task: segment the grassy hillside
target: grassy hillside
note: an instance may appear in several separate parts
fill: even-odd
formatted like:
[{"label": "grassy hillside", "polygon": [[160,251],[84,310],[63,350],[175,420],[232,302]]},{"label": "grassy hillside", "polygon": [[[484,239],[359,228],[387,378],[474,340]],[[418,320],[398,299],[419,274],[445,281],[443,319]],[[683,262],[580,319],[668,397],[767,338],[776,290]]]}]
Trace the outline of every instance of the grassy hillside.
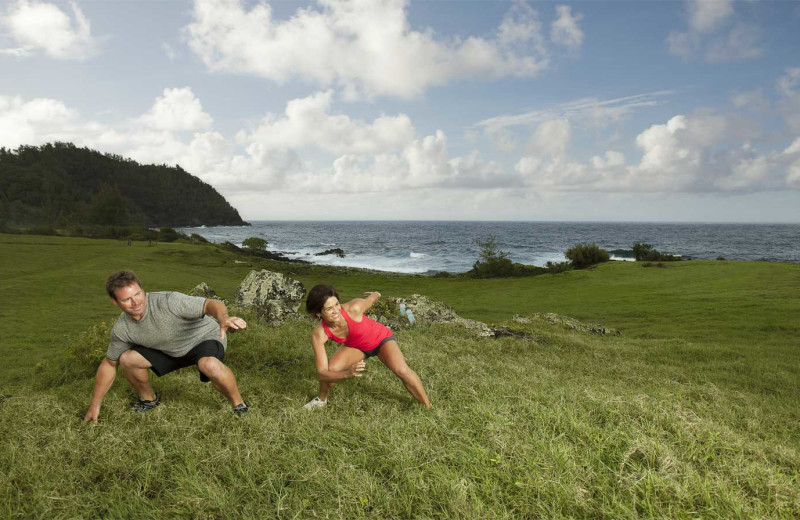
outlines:
[{"label": "grassy hillside", "polygon": [[[618,262],[587,271],[520,279],[471,280],[392,275],[240,258],[202,246],[140,243],[0,235],[0,382],[0,425],[0,518],[166,518],[364,517],[531,518],[794,518],[800,516],[800,410],[800,354],[797,341],[800,311],[800,265],[747,262],[684,262],[658,268]],[[388,297],[419,293],[450,304],[460,315],[517,328],[534,339],[476,339],[454,325],[424,325],[397,332],[401,348],[424,382],[435,408],[429,412],[415,405],[397,380],[377,360],[369,360],[366,377],[336,385],[327,408],[310,414],[298,409],[316,390],[307,321],[266,328],[250,315],[251,329],[231,337],[228,360],[253,411],[245,420],[235,420],[220,396],[188,369],[155,381],[166,403],[151,414],[135,417],[127,408],[130,389],[120,376],[106,399],[98,427],[79,424],[91,396],[93,363],[63,355],[66,346],[105,342],[102,334],[78,336],[90,326],[113,320],[119,314],[102,291],[104,277],[121,267],[135,268],[149,290],[187,290],[204,280],[227,298],[252,267],[280,270],[310,286],[322,280],[335,284],[346,299],[373,287]],[[621,329],[621,337],[604,337],[569,331],[537,321],[525,325],[510,319],[513,314],[555,312]]]}]

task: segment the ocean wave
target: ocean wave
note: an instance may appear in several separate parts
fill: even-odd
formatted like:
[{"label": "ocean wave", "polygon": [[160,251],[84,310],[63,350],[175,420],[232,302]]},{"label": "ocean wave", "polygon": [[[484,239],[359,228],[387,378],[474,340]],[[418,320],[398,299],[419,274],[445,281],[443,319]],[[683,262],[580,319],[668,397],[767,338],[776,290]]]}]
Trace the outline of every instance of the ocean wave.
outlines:
[{"label": "ocean wave", "polygon": [[410,251],[409,257],[412,258],[418,259],[428,257],[428,255],[424,253],[416,253],[412,251],[411,253]]}]

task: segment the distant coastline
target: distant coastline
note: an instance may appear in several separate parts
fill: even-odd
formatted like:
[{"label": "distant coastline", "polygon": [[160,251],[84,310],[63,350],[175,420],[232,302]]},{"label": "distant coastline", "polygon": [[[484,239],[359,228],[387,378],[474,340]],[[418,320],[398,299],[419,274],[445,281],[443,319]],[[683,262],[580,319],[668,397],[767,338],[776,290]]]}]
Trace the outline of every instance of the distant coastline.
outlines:
[{"label": "distant coastline", "polygon": [[[180,228],[186,234],[197,233],[214,242],[229,241],[237,245],[251,235],[269,240],[269,250],[318,264],[405,273],[464,272],[470,269],[478,256],[476,241],[494,235],[501,247],[516,262],[540,266],[549,261],[563,261],[563,251],[577,243],[595,243],[613,253],[615,260],[631,259],[633,242],[652,243],[658,250],[695,259],[761,260],[783,262],[800,262],[800,223],[746,223],[574,222],[467,221],[253,221],[251,227],[229,226],[190,228]],[[325,256],[319,257],[315,254],[334,247],[342,248],[346,257]]]}]

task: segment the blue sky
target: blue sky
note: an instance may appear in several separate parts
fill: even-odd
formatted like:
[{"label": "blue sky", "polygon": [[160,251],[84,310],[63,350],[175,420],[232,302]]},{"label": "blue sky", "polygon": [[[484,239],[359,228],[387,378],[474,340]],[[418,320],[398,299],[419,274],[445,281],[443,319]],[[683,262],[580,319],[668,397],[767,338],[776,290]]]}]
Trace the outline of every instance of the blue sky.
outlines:
[{"label": "blue sky", "polygon": [[177,164],[215,187],[248,219],[644,220],[662,221],[800,222],[800,3],[712,0],[676,2],[327,1],[317,2],[259,2],[232,0],[76,2],[0,1],[0,147],[13,148],[59,140],[129,157],[143,163]]}]

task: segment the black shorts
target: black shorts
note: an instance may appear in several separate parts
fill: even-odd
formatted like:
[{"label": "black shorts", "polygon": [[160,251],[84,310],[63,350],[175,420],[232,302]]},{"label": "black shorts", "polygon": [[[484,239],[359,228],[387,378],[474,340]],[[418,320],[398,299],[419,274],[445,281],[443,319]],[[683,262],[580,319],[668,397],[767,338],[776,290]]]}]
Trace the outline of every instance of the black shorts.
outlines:
[{"label": "black shorts", "polygon": [[[197,365],[198,361],[203,357],[214,357],[224,362],[225,352],[223,346],[219,341],[213,340],[206,340],[199,344],[182,357],[172,357],[161,351],[141,346],[135,346],[131,349],[142,355],[145,359],[151,363],[151,370],[159,377],[171,372],[188,366]],[[210,380],[200,371],[200,381],[207,382]]]},{"label": "black shorts", "polygon": [[393,335],[383,339],[375,348],[368,351],[361,351],[365,354],[365,359],[375,356],[379,354],[381,348],[386,342],[395,340],[395,337]]}]

